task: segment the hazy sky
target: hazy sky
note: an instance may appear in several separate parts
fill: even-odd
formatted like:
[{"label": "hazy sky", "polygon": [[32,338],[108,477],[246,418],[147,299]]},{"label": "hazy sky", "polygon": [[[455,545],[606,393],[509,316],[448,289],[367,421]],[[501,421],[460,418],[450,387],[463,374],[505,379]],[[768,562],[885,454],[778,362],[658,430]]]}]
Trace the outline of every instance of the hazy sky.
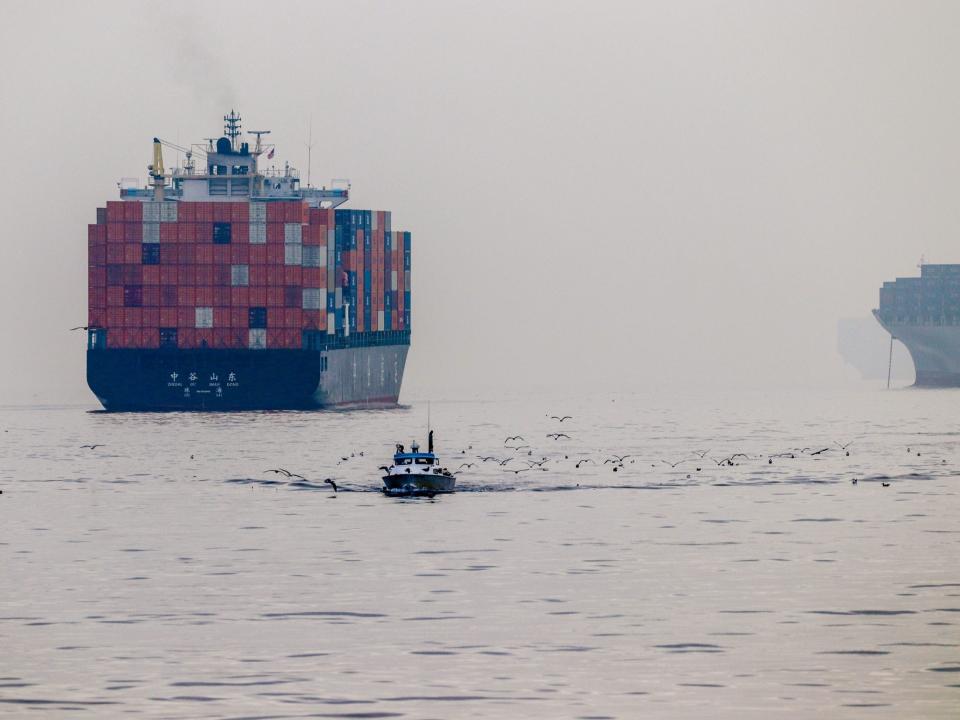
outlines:
[{"label": "hazy sky", "polygon": [[306,138],[313,119],[313,179],[351,178],[354,208],[391,209],[396,227],[413,232],[413,342],[404,389],[406,396],[502,386],[645,387],[658,383],[754,385],[834,383],[853,377],[836,353],[837,318],[869,314],[882,280],[917,273],[917,261],[960,262],[958,184],[960,4],[948,2],[455,2],[31,2],[5,2],[0,32],[0,124],[6,168],[2,178],[0,291],[6,340],[0,363],[0,402],[93,400],[84,382],[84,336],[66,330],[86,320],[86,227],[123,177],[145,177],[154,134],[184,144],[222,132],[222,114],[235,106],[248,128],[270,128],[279,156],[306,172]]}]

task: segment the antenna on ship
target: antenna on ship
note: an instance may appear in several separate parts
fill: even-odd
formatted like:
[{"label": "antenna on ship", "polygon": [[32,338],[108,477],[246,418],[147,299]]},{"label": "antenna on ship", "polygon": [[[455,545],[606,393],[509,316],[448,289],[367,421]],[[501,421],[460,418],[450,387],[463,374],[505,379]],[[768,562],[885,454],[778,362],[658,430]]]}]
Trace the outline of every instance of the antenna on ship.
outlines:
[{"label": "antenna on ship", "polygon": [[241,119],[240,115],[235,112],[232,108],[230,113],[224,117],[225,126],[224,127],[224,135],[230,139],[231,146],[231,150],[236,151],[237,149],[236,138],[240,135]]},{"label": "antenna on ship", "polygon": [[308,167],[307,188],[311,187],[312,161],[312,149],[313,145],[312,140],[312,116],[310,120],[308,142],[306,145],[308,152]]}]

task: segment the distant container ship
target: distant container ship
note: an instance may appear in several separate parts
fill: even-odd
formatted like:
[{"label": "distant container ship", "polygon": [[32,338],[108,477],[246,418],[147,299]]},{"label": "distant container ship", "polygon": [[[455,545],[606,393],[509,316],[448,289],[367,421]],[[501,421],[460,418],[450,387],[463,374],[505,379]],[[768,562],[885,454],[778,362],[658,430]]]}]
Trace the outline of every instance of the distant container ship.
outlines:
[{"label": "distant container ship", "polygon": [[[273,146],[261,142],[267,131],[252,131],[256,143],[241,142],[241,118],[233,112],[224,117],[224,137],[185,149],[155,139],[150,187],[121,187],[120,198],[97,210],[97,222],[88,227],[89,279],[87,375],[88,385],[106,410],[217,410],[382,407],[397,404],[411,333],[411,233],[393,230],[390,211],[337,209],[348,200],[349,187],[302,187],[297,171],[289,167],[260,171],[258,160],[273,157]],[[163,144],[187,154],[185,164],[166,175],[162,159]]]},{"label": "distant container ship", "polygon": [[884,283],[880,290],[879,307],[873,311],[876,318],[889,333],[905,345],[913,360],[916,376],[915,385],[929,387],[960,387],[960,264],[921,264],[920,277],[904,277]]}]

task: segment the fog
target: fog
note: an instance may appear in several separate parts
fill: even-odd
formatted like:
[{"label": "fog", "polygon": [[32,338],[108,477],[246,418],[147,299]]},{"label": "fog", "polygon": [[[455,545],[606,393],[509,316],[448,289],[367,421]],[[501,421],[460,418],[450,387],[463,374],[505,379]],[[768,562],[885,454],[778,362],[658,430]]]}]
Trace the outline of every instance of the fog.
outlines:
[{"label": "fog", "polygon": [[125,176],[145,180],[153,135],[184,144],[222,133],[222,115],[236,107],[247,129],[270,128],[279,161],[288,160],[306,176],[306,143],[312,127],[314,185],[338,177],[352,180],[352,208],[392,209],[394,228],[413,232],[413,338],[402,397],[540,387],[588,391],[599,388],[812,386],[858,382],[836,352],[837,320],[870,314],[882,281],[917,273],[917,261],[955,262],[960,208],[955,200],[958,169],[960,6],[945,2],[437,2],[77,3],[6,2],[0,32],[0,128],[5,152],[0,213],[3,252],[0,274],[6,349],[0,358],[0,402],[94,402],[84,380],[85,337],[66,329],[86,322],[86,228]]}]

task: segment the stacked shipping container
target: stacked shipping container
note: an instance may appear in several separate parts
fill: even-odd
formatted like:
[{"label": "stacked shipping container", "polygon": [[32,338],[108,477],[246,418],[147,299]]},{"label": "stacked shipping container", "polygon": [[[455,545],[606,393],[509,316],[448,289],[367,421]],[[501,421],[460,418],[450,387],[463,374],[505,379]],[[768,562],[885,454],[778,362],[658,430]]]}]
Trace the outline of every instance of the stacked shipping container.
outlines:
[{"label": "stacked shipping container", "polygon": [[126,348],[300,349],[320,347],[328,336],[364,335],[410,329],[410,233],[392,231],[390,212],[358,210],[319,210],[298,201],[242,202],[156,202],[118,201],[97,212],[97,224],[89,225],[89,319],[91,347]]}]

